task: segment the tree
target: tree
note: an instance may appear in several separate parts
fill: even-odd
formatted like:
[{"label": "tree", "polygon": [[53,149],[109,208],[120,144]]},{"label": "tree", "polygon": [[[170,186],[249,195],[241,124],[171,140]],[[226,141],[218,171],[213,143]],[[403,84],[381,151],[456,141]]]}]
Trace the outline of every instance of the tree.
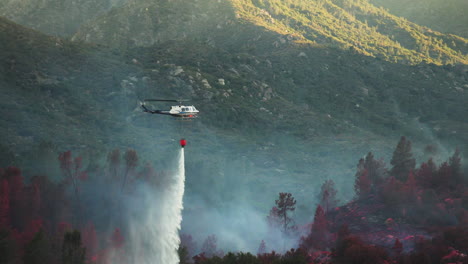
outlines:
[{"label": "tree", "polygon": [[404,185],[400,181],[396,179],[393,176],[386,180],[384,184],[381,192],[380,195],[384,203],[390,207],[387,208],[395,210],[405,199],[404,190]]},{"label": "tree", "polygon": [[264,240],[262,240],[257,251],[257,255],[259,255],[267,253],[266,244]]},{"label": "tree", "polygon": [[211,235],[207,237],[202,245],[202,246],[201,250],[205,257],[222,256],[223,254],[223,252],[222,251],[217,249],[217,239],[215,235]]},{"label": "tree", "polygon": [[122,184],[122,190],[123,192],[127,179],[128,175],[138,164],[138,158],[137,154],[135,150],[130,149],[128,150],[127,150],[124,156],[124,158],[126,162],[126,167],[124,176]]},{"label": "tree", "polygon": [[17,258],[19,254],[18,249],[17,241],[16,240],[13,236],[13,232],[9,229],[2,227],[0,227],[0,263],[16,263],[20,262]]},{"label": "tree", "polygon": [[463,181],[463,177],[461,169],[461,163],[460,150],[457,148],[454,153],[449,159],[448,163],[451,169],[453,178],[456,183],[462,183]]},{"label": "tree", "polygon": [[191,235],[185,234],[181,234],[180,237],[181,242],[180,244],[180,248],[185,248],[185,251],[188,257],[190,258],[196,254],[196,250],[197,246]]},{"label": "tree", "polygon": [[365,169],[357,173],[356,176],[354,187],[356,194],[358,198],[362,199],[367,197],[371,190],[371,181],[368,176],[368,171]]},{"label": "tree", "polygon": [[435,177],[438,169],[432,159],[433,158],[429,159],[427,163],[422,163],[420,167],[417,171],[415,177],[418,184],[423,187],[427,187],[431,188],[434,187]]},{"label": "tree", "polygon": [[177,251],[178,252],[179,260],[180,260],[179,264],[188,264],[190,260],[188,251],[186,247],[181,245],[179,245],[179,247]]},{"label": "tree", "polygon": [[76,231],[68,232],[65,234],[62,246],[62,264],[85,264],[85,248],[82,247],[81,236],[79,231],[75,230]]},{"label": "tree", "polygon": [[315,232],[322,232],[327,230],[328,228],[328,221],[326,218],[325,213],[321,206],[316,207],[316,211],[314,217],[314,221],[312,227],[312,231]]},{"label": "tree", "polygon": [[300,248],[296,249],[298,250],[292,249],[291,249],[284,254],[281,259],[281,262],[279,263],[290,264],[305,264],[309,263],[308,260],[308,255],[306,251]]},{"label": "tree", "polygon": [[337,191],[335,188],[335,184],[333,180],[326,180],[322,185],[320,195],[319,194],[320,203],[319,203],[322,208],[324,208],[325,212],[329,212],[330,208],[335,208],[338,204],[339,200],[337,199],[336,198]]},{"label": "tree", "polygon": [[387,173],[387,169],[385,168],[385,164],[383,160],[384,159],[375,160],[373,155],[370,151],[366,156],[364,160],[364,167],[367,171],[368,173],[368,177],[372,184],[376,184],[381,183],[384,178],[385,178]]},{"label": "tree", "polygon": [[5,179],[0,179],[0,228],[9,226],[10,220],[10,207],[9,188],[8,181]]},{"label": "tree", "polygon": [[[64,183],[60,183],[58,184],[51,181],[45,176],[33,176],[30,180],[30,185],[35,186],[40,190],[40,197],[36,197],[38,193],[36,191],[35,203],[40,202],[39,213],[40,217],[46,220],[46,225],[52,228],[55,227],[64,220],[64,216],[71,214],[72,208],[69,207],[69,201],[66,192],[64,188]],[[63,239],[63,234],[61,234],[62,238],[59,240]],[[40,198],[39,201],[36,200]]]},{"label": "tree", "polygon": [[329,247],[329,240],[330,234],[328,228],[328,221],[325,214],[323,208],[319,205],[316,209],[313,222],[311,228],[309,235],[306,237],[301,239],[301,247],[308,250],[312,248],[317,249],[325,249]]},{"label": "tree", "polygon": [[403,245],[398,238],[395,240],[394,247],[393,245],[392,249],[395,255],[399,256],[402,253],[403,249]]},{"label": "tree", "polygon": [[120,168],[120,150],[118,149],[113,149],[108,155],[107,160],[108,158],[109,174],[111,179],[116,180],[118,177],[118,172]]},{"label": "tree", "polygon": [[51,247],[48,239],[42,229],[37,232],[32,240],[25,246],[23,259],[24,263],[30,264],[55,263],[53,256]]},{"label": "tree", "polygon": [[296,200],[294,198],[291,193],[279,193],[279,199],[274,201],[276,205],[272,208],[268,217],[269,223],[272,225],[278,225],[282,230],[283,234],[288,234],[292,231],[296,229],[296,227],[294,224],[294,220],[289,216],[289,212],[293,212],[295,209]]},{"label": "tree", "polygon": [[125,243],[125,240],[121,233],[119,228],[115,228],[114,232],[112,234],[111,239],[111,243],[113,248],[118,249],[122,248]]},{"label": "tree", "polygon": [[440,166],[437,174],[433,181],[434,187],[437,189],[453,187],[455,187],[455,182],[453,178],[453,172],[450,165],[449,166],[448,162],[443,162]]},{"label": "tree", "polygon": [[9,202],[9,220],[10,224],[13,229],[22,230],[26,227],[31,219],[28,216],[30,215],[28,209],[28,199],[23,180],[23,177],[20,169],[15,167],[8,167],[5,171],[3,178],[8,180]]},{"label": "tree", "polygon": [[71,181],[72,182],[78,206],[80,206],[78,186],[78,182],[77,182],[81,175],[85,173],[86,172],[81,171],[82,165],[82,158],[80,157],[75,157],[73,160],[71,151],[65,151],[67,152],[60,153],[58,158],[60,163],[60,170],[61,168],[63,175],[64,173],[65,181],[67,182]]},{"label": "tree", "polygon": [[92,223],[88,223],[88,225],[83,229],[82,233],[82,237],[83,245],[85,246],[87,255],[87,259],[91,259],[96,256],[96,255],[98,251],[98,241],[96,231],[94,226]]},{"label": "tree", "polygon": [[413,172],[411,170],[410,172],[407,179],[407,180],[405,184],[406,193],[408,198],[408,202],[412,203],[413,202],[416,200],[417,190],[416,180]]},{"label": "tree", "polygon": [[255,256],[250,253],[246,253],[240,252],[235,254],[230,252],[226,254],[220,262],[214,262],[217,263],[229,263],[236,264],[234,263],[251,264],[259,264],[261,263],[256,256]]},{"label": "tree", "polygon": [[411,147],[411,141],[407,140],[406,137],[402,136],[393,154],[391,161],[391,165],[393,165],[392,170],[391,168],[390,174],[399,180],[405,182],[410,171],[414,169],[416,164],[415,160],[412,156]]}]

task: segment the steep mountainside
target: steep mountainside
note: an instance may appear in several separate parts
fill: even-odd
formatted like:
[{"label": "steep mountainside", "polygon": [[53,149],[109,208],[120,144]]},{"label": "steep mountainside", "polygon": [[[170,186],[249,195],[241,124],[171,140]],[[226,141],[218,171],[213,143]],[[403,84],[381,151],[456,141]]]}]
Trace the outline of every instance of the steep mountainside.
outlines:
[{"label": "steep mountainside", "polygon": [[371,0],[371,2],[378,6],[381,6],[389,10],[393,14],[407,18],[407,19],[416,23],[442,32],[455,34],[467,38],[468,36],[468,17],[466,13],[468,9],[468,1],[462,0],[452,0],[448,1],[442,0],[415,0],[411,1],[399,0]]},{"label": "steep mountainside", "polygon": [[357,1],[345,0],[305,1],[287,1],[271,0],[267,1],[235,0],[216,2],[207,0],[193,1],[182,0],[166,1],[147,1],[142,0],[129,3],[82,27],[73,39],[81,40],[126,48],[130,45],[145,46],[168,40],[200,39],[219,46],[225,43],[244,43],[240,40],[235,41],[239,33],[250,34],[245,30],[251,25],[261,27],[284,36],[283,40],[268,44],[267,48],[271,49],[287,40],[304,43],[318,44],[352,50],[360,54],[384,59],[388,61],[415,64],[422,62],[440,64],[468,63],[467,55],[468,41],[460,37],[441,34],[392,15],[382,9],[377,8],[364,0]]},{"label": "steep mountainside", "polygon": [[[423,149],[428,142],[438,142],[430,149],[438,149],[437,155],[442,158],[456,146],[468,153],[467,67],[463,64],[442,66],[421,64],[413,66],[389,62],[346,49],[298,41],[291,35],[284,35],[243,20],[230,27],[229,21],[204,29],[194,36],[175,35],[176,40],[161,39],[152,47],[130,47],[120,50],[47,36],[0,18],[0,99],[3,103],[0,108],[0,160],[4,167],[17,162],[30,176],[38,173],[51,175],[59,151],[70,150],[89,159],[83,162],[91,169],[101,165],[110,149],[137,149],[142,164],[155,164],[157,169],[167,168],[167,161],[173,154],[178,139],[185,136],[189,141],[187,156],[187,208],[195,208],[200,200],[218,209],[240,197],[256,202],[250,205],[262,212],[268,212],[275,194],[285,191],[294,193],[297,199],[312,206],[317,194],[304,190],[319,190],[319,185],[326,179],[334,179],[344,199],[350,199],[357,157],[371,150],[379,157],[391,152],[396,138],[405,135],[413,140],[415,149]],[[150,115],[141,112],[138,101],[150,97],[187,98],[201,111],[200,118],[192,122],[177,122],[167,117]],[[306,204],[297,218],[308,219],[314,211]],[[223,14],[207,15],[199,18],[224,21]],[[171,17],[175,25],[184,23],[184,15]],[[154,105],[163,109],[168,105]]]},{"label": "steep mountainside", "polygon": [[[468,115],[466,106],[467,70],[464,65],[439,67],[434,65],[405,66],[335,48],[319,47],[305,43],[299,44],[271,31],[248,25],[250,34],[242,35],[244,45],[224,49],[203,40],[167,41],[153,47],[128,49],[125,54],[104,48],[45,36],[2,19],[1,32],[3,100],[2,138],[9,138],[9,147],[25,148],[32,143],[48,140],[53,132],[55,144],[66,144],[73,148],[95,144],[104,147],[110,145],[139,146],[142,138],[152,138],[147,129],[156,129],[162,136],[172,129],[168,119],[157,119],[158,123],[151,122],[153,117],[141,116],[137,101],[149,97],[190,97],[203,113],[197,133],[205,133],[204,125],[238,138],[249,136],[251,141],[265,142],[265,137],[277,148],[285,147],[282,134],[311,145],[338,137],[352,147],[353,143],[377,135],[393,137],[403,134],[426,138],[438,137],[457,145],[468,142],[468,131],[464,117]],[[281,44],[273,49],[262,48],[276,42]]]},{"label": "steep mountainside", "polygon": [[0,4],[0,15],[26,26],[54,36],[72,36],[80,26],[87,21],[92,19],[106,12],[113,7],[123,4],[126,0],[2,0],[2,4]]},{"label": "steep mountainside", "polygon": [[309,41],[355,50],[361,54],[378,57],[393,62],[401,62],[413,64],[421,62],[445,63],[467,62],[467,40],[452,36],[443,35],[394,16],[382,9],[377,8],[364,0],[355,1],[345,0],[310,1],[256,1],[244,0],[242,1],[232,1],[241,16],[248,20],[279,32],[298,35]]}]

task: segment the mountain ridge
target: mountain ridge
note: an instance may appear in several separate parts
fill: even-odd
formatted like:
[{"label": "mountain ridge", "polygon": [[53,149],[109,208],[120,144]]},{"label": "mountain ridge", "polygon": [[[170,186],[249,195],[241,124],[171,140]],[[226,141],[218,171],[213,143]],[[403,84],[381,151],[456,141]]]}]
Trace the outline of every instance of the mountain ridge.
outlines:
[{"label": "mountain ridge", "polygon": [[[251,28],[247,24],[274,32],[290,41],[318,44],[353,50],[358,53],[391,61],[407,64],[427,63],[444,64],[467,63],[468,40],[454,35],[445,35],[420,26],[387,13],[384,9],[376,7],[364,0],[355,2],[347,0],[290,2],[272,0],[268,1],[234,0],[222,2],[203,1],[191,2],[183,0],[176,0],[167,2],[155,2],[135,1],[113,10],[111,15],[102,17],[81,27],[72,39],[81,40],[125,48],[129,46],[128,40],[133,41],[130,45],[147,46],[168,40],[194,38],[213,42],[213,45],[223,45],[223,39],[229,39],[232,43],[237,41],[231,37],[238,31],[245,33]],[[129,25],[140,25],[131,30]],[[169,14],[162,16],[157,14]],[[275,46],[280,44],[271,43]]]}]

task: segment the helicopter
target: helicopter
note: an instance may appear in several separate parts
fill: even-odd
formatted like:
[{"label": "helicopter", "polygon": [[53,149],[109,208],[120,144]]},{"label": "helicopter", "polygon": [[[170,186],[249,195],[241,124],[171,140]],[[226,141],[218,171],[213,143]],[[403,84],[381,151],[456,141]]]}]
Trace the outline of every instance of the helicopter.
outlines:
[{"label": "helicopter", "polygon": [[[148,113],[155,114],[169,115],[174,117],[187,119],[196,118],[199,112],[193,105],[189,106],[182,105],[182,102],[187,101],[189,100],[181,99],[177,100],[171,99],[145,99],[141,104],[143,111]],[[177,105],[171,106],[170,110],[156,110],[158,109],[152,110],[148,109],[145,104],[147,102],[154,102],[152,101],[169,102],[176,102],[179,104]]]}]

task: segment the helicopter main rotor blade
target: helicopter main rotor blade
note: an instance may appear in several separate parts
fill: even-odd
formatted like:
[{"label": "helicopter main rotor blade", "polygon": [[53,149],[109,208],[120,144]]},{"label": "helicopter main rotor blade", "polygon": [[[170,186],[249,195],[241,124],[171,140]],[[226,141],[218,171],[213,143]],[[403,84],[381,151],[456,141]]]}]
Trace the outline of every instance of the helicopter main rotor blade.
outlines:
[{"label": "helicopter main rotor blade", "polygon": [[145,103],[147,101],[156,101],[171,102],[179,102],[179,100],[169,99],[144,99]]}]

